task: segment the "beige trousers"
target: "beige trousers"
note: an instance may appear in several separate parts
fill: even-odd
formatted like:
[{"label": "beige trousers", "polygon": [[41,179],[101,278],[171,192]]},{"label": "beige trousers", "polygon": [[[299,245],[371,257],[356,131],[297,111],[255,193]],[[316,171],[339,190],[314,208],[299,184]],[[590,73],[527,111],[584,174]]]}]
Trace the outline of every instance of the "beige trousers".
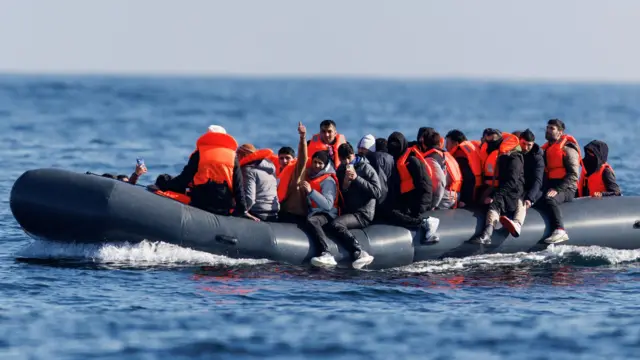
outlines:
[{"label": "beige trousers", "polygon": [[[513,220],[517,222],[523,226],[526,215],[526,208],[522,200],[518,200],[516,208],[514,212]],[[486,225],[491,225],[495,228],[498,222],[500,214],[496,210],[491,210],[487,212]]]}]

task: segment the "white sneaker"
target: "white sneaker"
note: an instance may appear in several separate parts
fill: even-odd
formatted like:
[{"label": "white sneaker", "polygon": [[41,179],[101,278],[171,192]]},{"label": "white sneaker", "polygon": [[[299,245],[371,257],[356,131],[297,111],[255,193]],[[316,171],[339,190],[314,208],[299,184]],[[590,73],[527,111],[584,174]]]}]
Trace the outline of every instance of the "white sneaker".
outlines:
[{"label": "white sneaker", "polygon": [[352,264],[353,268],[356,269],[360,269],[367,265],[371,264],[374,259],[374,257],[370,255],[365,251],[361,251],[359,256],[358,257]]},{"label": "white sneaker", "polygon": [[436,234],[438,229],[440,220],[437,218],[433,217],[429,217],[422,221],[426,222],[427,230],[425,233],[424,238],[425,241],[428,241],[433,238]]},{"label": "white sneaker", "polygon": [[516,221],[512,221],[512,220],[505,216],[501,216],[499,220],[503,227],[507,229],[511,235],[515,237],[519,237],[521,232],[521,225],[520,223]]},{"label": "white sneaker", "polygon": [[311,258],[310,262],[313,266],[320,267],[334,267],[338,264],[337,263],[335,259],[331,254],[327,252],[324,252],[319,256]]},{"label": "white sneaker", "polygon": [[565,230],[561,229],[555,229],[549,238],[544,239],[544,242],[548,244],[554,244],[562,242],[569,240],[569,237]]}]

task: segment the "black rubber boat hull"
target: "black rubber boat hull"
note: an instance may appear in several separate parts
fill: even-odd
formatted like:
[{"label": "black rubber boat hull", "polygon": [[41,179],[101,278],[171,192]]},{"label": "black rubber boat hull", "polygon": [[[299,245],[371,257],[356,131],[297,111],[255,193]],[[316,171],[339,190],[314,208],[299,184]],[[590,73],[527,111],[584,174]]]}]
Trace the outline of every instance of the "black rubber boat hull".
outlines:
[{"label": "black rubber boat hull", "polygon": [[[316,254],[314,246],[305,233],[293,224],[269,223],[215,215],[154,194],[141,187],[105,178],[57,169],[38,169],[25,172],[12,187],[10,203],[14,217],[24,230],[34,237],[63,242],[97,243],[112,242],[162,241],[193,249],[234,258],[268,259],[293,264],[305,264]],[[464,257],[478,254],[528,252],[544,249],[547,245],[541,241],[551,233],[546,217],[534,209],[529,211],[520,237],[514,239],[503,228],[494,232],[491,245],[474,245],[465,242],[484,225],[484,214],[459,209],[433,212],[440,220],[440,243],[423,246],[418,239],[421,235],[396,226],[376,225],[354,232],[364,249],[376,258],[369,269],[377,269],[404,266],[419,261],[449,257]],[[565,224],[571,238],[566,244],[584,246],[596,245],[618,249],[640,249],[640,197],[615,197],[617,198],[581,199],[562,205]],[[347,251],[331,242],[330,247],[338,262],[346,265],[352,261]]]}]

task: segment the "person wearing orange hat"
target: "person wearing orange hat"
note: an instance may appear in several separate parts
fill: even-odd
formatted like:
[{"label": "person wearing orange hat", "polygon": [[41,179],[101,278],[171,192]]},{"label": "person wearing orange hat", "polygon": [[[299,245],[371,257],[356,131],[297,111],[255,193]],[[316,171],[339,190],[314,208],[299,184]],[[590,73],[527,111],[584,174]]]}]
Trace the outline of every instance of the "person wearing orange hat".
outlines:
[{"label": "person wearing orange hat", "polygon": [[236,151],[242,172],[243,180],[243,187],[247,209],[250,214],[264,221],[276,221],[280,206],[277,194],[276,165],[271,160],[274,151],[267,149],[257,149],[251,144],[243,144]]}]

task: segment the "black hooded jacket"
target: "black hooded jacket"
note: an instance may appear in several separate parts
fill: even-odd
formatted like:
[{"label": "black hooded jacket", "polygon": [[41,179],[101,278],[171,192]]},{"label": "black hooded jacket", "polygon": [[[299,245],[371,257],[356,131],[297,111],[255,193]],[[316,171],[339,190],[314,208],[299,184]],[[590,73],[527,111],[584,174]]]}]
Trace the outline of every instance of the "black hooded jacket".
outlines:
[{"label": "black hooded jacket", "polygon": [[[584,147],[585,152],[585,156],[583,160],[583,165],[585,169],[587,178],[602,167],[603,164],[607,163],[608,157],[608,147],[606,143],[598,140],[593,140]],[[603,171],[602,178],[606,191],[602,193],[602,196],[621,196],[621,191],[616,181],[615,174],[611,169],[608,168]],[[588,183],[586,180],[583,189],[583,194],[589,194]],[[595,157],[588,154],[588,150],[594,153]]]},{"label": "black hooded jacket", "polygon": [[[497,178],[499,185],[492,192],[489,196],[502,205],[500,208],[508,212],[516,210],[517,201],[523,198],[524,192],[524,159],[519,147],[516,150],[500,155],[497,160]],[[492,147],[498,149],[502,139],[495,143],[489,146],[490,151]]]},{"label": "black hooded jacket", "polygon": [[[243,188],[243,181],[242,172],[240,168],[238,159],[236,156],[233,172],[233,190],[232,192],[226,184],[221,184],[210,183],[192,187],[191,192],[191,205],[216,214],[227,215],[234,206],[235,201],[235,209],[233,214],[236,216],[243,216],[246,211],[246,205]],[[156,185],[160,190],[165,191],[169,190],[180,193],[185,193],[185,190],[193,180],[198,170],[198,165],[200,160],[199,151],[195,151],[190,157],[188,163],[179,175],[165,182],[156,181]]]},{"label": "black hooded jacket", "polygon": [[543,186],[545,162],[543,150],[539,146],[538,144],[534,144],[532,148],[528,153],[524,154],[524,176],[525,180],[524,191],[524,200],[529,200],[532,204],[539,200],[542,196],[543,192],[542,186]]},{"label": "black hooded jacket", "polygon": [[[430,210],[430,206],[432,201],[432,182],[423,163],[413,155],[408,157],[407,162],[407,169],[413,180],[415,189],[403,194],[400,193],[400,178],[397,166],[394,166],[391,178],[389,180],[389,192],[387,196],[387,202],[392,212],[395,213],[395,217],[409,217],[413,220],[406,223],[417,221],[417,225],[420,223],[423,213]],[[387,145],[389,154],[394,157],[394,163],[405,153],[408,148],[408,142],[402,133],[398,132],[394,132],[389,136]]]},{"label": "black hooded jacket", "polygon": [[388,182],[392,175],[393,170],[395,166],[395,162],[393,158],[389,153],[376,151],[367,153],[366,157],[370,164],[376,171],[378,175],[380,181],[381,193],[380,197],[377,202],[378,207],[385,205],[388,192]]},{"label": "black hooded jacket", "polygon": [[344,182],[346,174],[346,164],[341,164],[336,173],[343,200],[343,206],[344,214],[355,214],[363,224],[361,219],[368,223],[373,222],[376,206],[376,202],[380,195],[381,190],[379,178],[375,169],[371,166],[366,158],[357,155],[354,169],[357,175],[356,179],[352,181],[348,187],[344,188]]}]

